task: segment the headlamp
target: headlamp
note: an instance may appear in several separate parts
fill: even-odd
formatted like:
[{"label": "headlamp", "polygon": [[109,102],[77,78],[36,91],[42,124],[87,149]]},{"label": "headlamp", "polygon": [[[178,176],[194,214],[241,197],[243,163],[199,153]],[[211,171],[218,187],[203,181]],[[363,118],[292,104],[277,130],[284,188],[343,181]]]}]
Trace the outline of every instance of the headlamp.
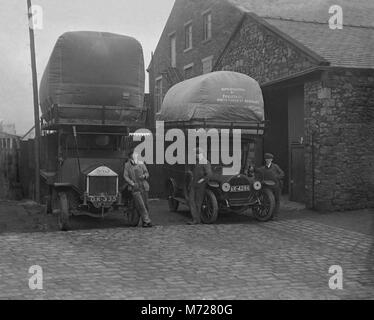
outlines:
[{"label": "headlamp", "polygon": [[229,192],[231,187],[229,183],[227,182],[226,182],[222,184],[222,187],[221,187],[224,192]]},{"label": "headlamp", "polygon": [[260,181],[255,181],[253,185],[254,190],[258,191],[259,190],[261,189],[262,185]]}]

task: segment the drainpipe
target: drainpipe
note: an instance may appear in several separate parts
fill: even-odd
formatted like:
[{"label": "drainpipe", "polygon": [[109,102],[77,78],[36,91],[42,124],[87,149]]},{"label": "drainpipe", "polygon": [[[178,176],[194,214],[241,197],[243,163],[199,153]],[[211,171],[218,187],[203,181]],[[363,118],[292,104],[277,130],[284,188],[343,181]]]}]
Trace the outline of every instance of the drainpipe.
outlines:
[{"label": "drainpipe", "polygon": [[315,150],[314,146],[315,140],[315,134],[317,133],[316,130],[314,130],[312,131],[311,140],[311,154],[312,160],[311,158],[312,170],[312,209],[315,209]]}]

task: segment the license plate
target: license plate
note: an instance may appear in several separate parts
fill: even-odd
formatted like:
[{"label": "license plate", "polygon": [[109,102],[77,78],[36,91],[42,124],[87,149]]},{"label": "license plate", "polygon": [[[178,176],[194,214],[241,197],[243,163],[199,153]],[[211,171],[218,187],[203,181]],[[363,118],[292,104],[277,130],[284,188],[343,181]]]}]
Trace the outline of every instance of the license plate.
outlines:
[{"label": "license plate", "polygon": [[237,192],[250,191],[250,185],[241,185],[237,186],[231,186],[231,190],[229,191],[233,192]]},{"label": "license plate", "polygon": [[114,202],[118,199],[117,198],[116,196],[90,196],[88,197],[89,201],[96,202]]}]

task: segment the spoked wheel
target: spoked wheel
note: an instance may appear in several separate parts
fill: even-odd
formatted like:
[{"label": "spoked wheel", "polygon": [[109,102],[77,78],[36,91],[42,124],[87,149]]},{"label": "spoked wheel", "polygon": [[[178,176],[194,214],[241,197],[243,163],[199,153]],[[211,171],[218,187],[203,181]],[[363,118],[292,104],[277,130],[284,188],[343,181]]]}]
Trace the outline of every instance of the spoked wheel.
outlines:
[{"label": "spoked wheel", "polygon": [[168,186],[168,201],[169,211],[172,212],[177,212],[179,206],[179,202],[174,198],[175,192],[175,191],[174,187],[172,183],[169,183]]},{"label": "spoked wheel", "polygon": [[252,211],[255,217],[258,221],[264,222],[268,221],[272,219],[275,207],[275,198],[273,192],[269,189],[266,188],[261,190],[258,199],[259,197],[259,204],[253,207]]},{"label": "spoked wheel", "polygon": [[203,223],[208,224],[214,223],[217,219],[218,215],[218,203],[216,197],[212,191],[208,189],[205,192],[205,198],[204,198],[201,210],[201,219]]},{"label": "spoked wheel", "polygon": [[61,192],[58,194],[59,206],[58,221],[59,229],[62,231],[67,231],[70,229],[69,218],[69,204],[67,195],[65,192]]}]

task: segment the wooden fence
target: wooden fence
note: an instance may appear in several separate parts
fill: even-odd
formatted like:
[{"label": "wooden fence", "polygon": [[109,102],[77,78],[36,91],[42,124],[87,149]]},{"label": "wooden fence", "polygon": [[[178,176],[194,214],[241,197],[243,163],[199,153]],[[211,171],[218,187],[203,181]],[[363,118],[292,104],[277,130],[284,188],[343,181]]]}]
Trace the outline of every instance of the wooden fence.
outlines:
[{"label": "wooden fence", "polygon": [[1,135],[0,138],[0,199],[6,199],[13,200],[22,198],[22,193],[20,184],[19,173],[19,138],[14,136]]}]

